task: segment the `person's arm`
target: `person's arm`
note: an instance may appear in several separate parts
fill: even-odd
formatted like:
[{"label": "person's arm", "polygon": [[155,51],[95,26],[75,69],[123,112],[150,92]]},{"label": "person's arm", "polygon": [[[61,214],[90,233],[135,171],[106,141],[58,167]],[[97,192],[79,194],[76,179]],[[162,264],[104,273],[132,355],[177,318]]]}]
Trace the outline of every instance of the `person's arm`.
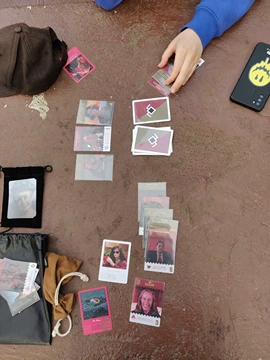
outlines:
[{"label": "person's arm", "polygon": [[189,28],[195,31],[198,36],[199,36],[204,49],[207,45],[213,38],[221,36],[224,32],[237,22],[249,9],[256,0],[239,0],[241,1],[233,0],[201,0],[200,4],[196,8],[194,16],[192,20],[181,29]]},{"label": "person's arm", "polygon": [[221,35],[244,15],[255,1],[255,0],[202,0],[196,8],[194,16],[192,20],[182,28],[180,33],[169,45],[163,54],[161,61],[158,66],[161,68],[166,65],[171,55],[175,53],[174,67],[172,72],[166,83],[169,84],[174,82],[171,88],[171,92],[175,93],[180,87],[186,83],[194,71],[199,61],[203,50],[212,39]]},{"label": "person's arm", "polygon": [[96,3],[104,9],[107,10],[111,10],[113,9],[123,1],[124,0],[95,0]]},{"label": "person's arm", "polygon": [[114,264],[114,267],[117,268],[122,269],[126,269],[127,263],[125,260],[123,260],[118,263],[120,264]]}]

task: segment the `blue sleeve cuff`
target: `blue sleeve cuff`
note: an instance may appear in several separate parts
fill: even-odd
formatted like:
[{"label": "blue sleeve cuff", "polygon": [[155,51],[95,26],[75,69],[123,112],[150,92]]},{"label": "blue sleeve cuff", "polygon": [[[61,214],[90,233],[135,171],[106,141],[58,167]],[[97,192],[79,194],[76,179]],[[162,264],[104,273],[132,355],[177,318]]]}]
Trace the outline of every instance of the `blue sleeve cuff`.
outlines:
[{"label": "blue sleeve cuff", "polygon": [[124,0],[95,0],[96,3],[104,9],[107,10],[111,10],[113,9],[123,1]]},{"label": "blue sleeve cuff", "polygon": [[209,9],[203,8],[200,8],[196,9],[195,15],[193,19],[180,30],[182,31],[187,28],[190,28],[195,31],[201,40],[204,49],[206,47],[213,38],[219,36],[219,26],[218,21],[214,13],[212,13]]}]

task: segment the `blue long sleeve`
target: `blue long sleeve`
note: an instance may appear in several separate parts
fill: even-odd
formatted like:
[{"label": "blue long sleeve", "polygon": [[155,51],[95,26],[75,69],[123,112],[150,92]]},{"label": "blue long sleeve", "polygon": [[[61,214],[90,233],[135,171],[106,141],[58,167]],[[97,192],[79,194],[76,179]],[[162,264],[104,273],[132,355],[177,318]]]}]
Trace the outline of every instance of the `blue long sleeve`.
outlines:
[{"label": "blue long sleeve", "polygon": [[192,20],[181,29],[190,28],[197,33],[200,38],[202,43],[204,49],[213,38],[221,36],[225,31],[238,21],[248,10],[255,1],[256,0],[201,0],[200,4],[196,8],[194,16]]},{"label": "blue long sleeve", "polygon": [[107,10],[111,10],[121,3],[124,0],[95,0],[96,3],[104,9]]}]

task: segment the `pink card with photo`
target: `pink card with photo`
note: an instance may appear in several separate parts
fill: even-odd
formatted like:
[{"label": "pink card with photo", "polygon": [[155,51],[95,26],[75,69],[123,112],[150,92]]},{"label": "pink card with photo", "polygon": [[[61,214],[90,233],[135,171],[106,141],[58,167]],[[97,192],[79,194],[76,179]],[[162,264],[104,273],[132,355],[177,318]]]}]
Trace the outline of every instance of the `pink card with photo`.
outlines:
[{"label": "pink card with photo", "polygon": [[80,306],[80,310],[83,332],[84,336],[85,335],[93,334],[106,331],[112,329],[112,324],[110,306],[106,287],[104,285],[103,287],[95,288],[84,290],[78,292],[78,297]]},{"label": "pink card with photo", "polygon": [[68,52],[68,59],[66,64],[63,69],[67,72],[70,77],[77,83],[78,83],[82,80],[88,75],[95,69],[95,65],[84,55],[81,52],[77,47],[72,47]]},{"label": "pink card with photo", "polygon": [[167,97],[161,97],[159,98],[155,98],[136,100],[132,101],[133,119],[133,124],[139,124],[159,122],[171,121],[170,113],[169,98]]},{"label": "pink card with photo", "polygon": [[163,298],[165,286],[164,282],[148,280],[146,279],[136,278],[135,280],[130,314],[129,322],[133,322],[156,327],[159,327],[161,318],[163,302]]},{"label": "pink card with photo", "polygon": [[169,156],[171,153],[171,149],[173,134],[173,130],[164,130],[162,129],[143,126],[137,126],[135,129],[135,135],[133,141],[132,147],[132,151],[136,150],[138,152],[146,152]]}]

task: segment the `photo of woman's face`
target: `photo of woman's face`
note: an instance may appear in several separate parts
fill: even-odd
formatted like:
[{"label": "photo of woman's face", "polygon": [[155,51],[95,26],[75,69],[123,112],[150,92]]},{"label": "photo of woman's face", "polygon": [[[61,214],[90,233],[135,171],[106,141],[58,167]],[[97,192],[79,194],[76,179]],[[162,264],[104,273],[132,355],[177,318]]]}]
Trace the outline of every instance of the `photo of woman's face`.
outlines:
[{"label": "photo of woman's face", "polygon": [[19,207],[22,212],[26,212],[27,210],[31,208],[33,199],[33,192],[29,190],[26,190],[19,193],[18,196],[17,202]]}]

